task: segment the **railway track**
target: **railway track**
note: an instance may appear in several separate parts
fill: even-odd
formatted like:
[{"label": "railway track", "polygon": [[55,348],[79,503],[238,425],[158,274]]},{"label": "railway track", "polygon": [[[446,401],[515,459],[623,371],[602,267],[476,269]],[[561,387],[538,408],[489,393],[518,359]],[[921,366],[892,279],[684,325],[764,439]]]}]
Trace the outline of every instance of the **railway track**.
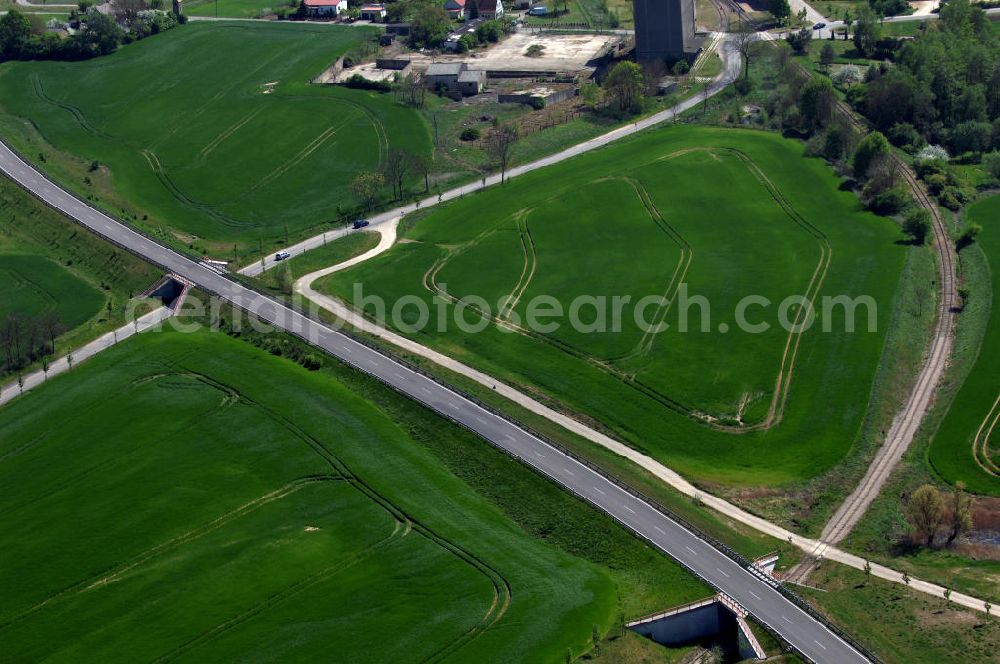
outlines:
[{"label": "railway track", "polygon": [[956,296],[955,255],[942,215],[909,168],[900,158],[893,156],[897,170],[909,186],[919,204],[930,212],[938,261],[939,302],[935,331],[916,383],[902,411],[897,415],[883,444],[879,449],[869,469],[855,490],[840,507],[822,531],[821,540],[834,545],[846,537],[864,514],[885,483],[913,439],[926,413],[933,403],[935,391],[944,373],[951,353]]},{"label": "railway track", "polygon": [[[902,411],[897,414],[883,444],[878,450],[866,474],[823,529],[819,546],[812,557],[819,558],[826,547],[842,541],[859,521],[880,491],[912,441],[933,401],[936,389],[946,369],[953,345],[954,316],[956,311],[956,255],[944,220],[938,208],[922,186],[907,163],[893,152],[890,157],[895,170],[905,181],[917,203],[931,215],[934,244],[938,259],[938,306],[936,327],[918,377]],[[834,107],[835,112],[861,134],[869,133],[870,127],[842,100],[838,100]],[[727,5],[750,26],[759,27],[734,0],[717,0]],[[792,576],[803,578],[808,575],[809,561],[808,557],[793,570]],[[813,74],[798,64],[801,75],[808,79]]]}]

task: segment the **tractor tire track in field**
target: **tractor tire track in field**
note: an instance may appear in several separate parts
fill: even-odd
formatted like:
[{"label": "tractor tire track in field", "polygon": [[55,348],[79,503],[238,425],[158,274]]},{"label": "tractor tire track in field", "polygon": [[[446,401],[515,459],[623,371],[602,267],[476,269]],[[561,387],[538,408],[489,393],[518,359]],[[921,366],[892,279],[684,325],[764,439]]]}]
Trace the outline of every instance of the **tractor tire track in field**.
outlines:
[{"label": "tractor tire track in field", "polygon": [[339,124],[328,127],[305,146],[293,157],[277,167],[263,178],[234,198],[224,202],[223,205],[229,205],[243,200],[258,190],[268,185],[304,161],[321,147],[341,129],[355,118],[355,115],[347,115]]},{"label": "tractor tire track in field", "polygon": [[387,158],[390,144],[388,132],[380,118],[368,107],[358,102],[344,98],[327,98],[314,95],[293,94],[279,95],[284,99],[318,101],[332,101],[353,107],[367,117],[375,133],[378,152],[378,160],[375,169],[377,170]]},{"label": "tractor tire track in field", "polygon": [[[241,400],[260,409],[276,421],[281,423],[310,447],[353,487],[390,514],[397,522],[405,524],[404,535],[414,531],[446,551],[487,578],[493,587],[493,600],[482,619],[454,642],[444,648],[448,653],[453,652],[472,640],[495,624],[506,612],[512,597],[512,588],[501,572],[484,560],[444,537],[412,517],[403,509],[362,480],[334,453],[321,442],[307,433],[291,420],[270,408],[242,394]],[[223,385],[214,380],[212,384]]]},{"label": "tractor tire track in field", "polygon": [[[716,429],[731,433],[746,433],[768,429],[780,423],[790,391],[797,356],[802,336],[800,330],[814,306],[832,259],[832,248],[826,235],[803,217],[790,203],[780,190],[747,154],[732,148],[697,147],[677,151],[655,160],[662,161],[694,152],[723,153],[730,154],[739,160],[775,203],[793,222],[815,239],[819,249],[819,258],[802,297],[806,303],[798,307],[784,346],[767,415],[761,422],[749,425],[740,424],[734,425],[719,422],[718,418],[702,413],[664,393],[621,368],[616,363],[647,354],[655,343],[655,333],[648,329],[634,349],[625,355],[607,360],[598,359],[573,345],[548,335],[540,334],[509,321],[513,308],[508,309],[507,315],[489,316],[474,305],[464,303],[465,307],[497,325],[547,344],[588,363],[677,413],[693,418]],[[650,194],[641,183],[626,177],[651,219],[682,251],[654,322],[662,322],[666,317],[693,259],[693,249],[674,227],[669,224],[654,204]],[[437,285],[437,275],[452,259],[476,246],[503,222],[498,222],[458,248],[449,250],[448,254],[431,265],[423,277],[423,288],[457,305],[462,301]]]},{"label": "tractor tire track in field", "polygon": [[326,581],[366,560],[394,541],[405,535],[399,536],[401,523],[396,522],[393,531],[385,538],[323,569],[308,576],[272,595],[241,613],[215,626],[153,660],[156,664],[172,661],[185,654],[216,639],[232,629],[241,625],[272,608],[291,599],[318,584]]},{"label": "tractor tire track in field", "polygon": [[219,390],[225,395],[224,404],[235,400],[259,409],[309,447],[327,463],[335,473],[303,477],[236,508],[213,520],[112,566],[99,574],[80,581],[58,592],[26,610],[0,623],[0,632],[50,605],[75,593],[82,593],[117,581],[125,574],[159,556],[200,538],[269,503],[284,498],[313,483],[324,481],[344,481],[390,515],[396,523],[392,535],[347,560],[339,562],[302,580],[165,655],[158,660],[170,659],[210,640],[261,613],[272,606],[301,592],[372,555],[391,540],[416,532],[485,577],[493,587],[493,598],[483,617],[473,626],[439,651],[442,655],[456,651],[497,622],[509,607],[512,595],[510,584],[500,572],[483,560],[413,519],[402,509],[368,485],[350,470],[339,457],[289,419],[243,394],[231,386],[203,374],[180,367],[175,360],[172,364],[174,371],[147,376],[147,381],[184,373]]},{"label": "tractor tire track in field", "polygon": [[624,361],[646,355],[652,349],[656,334],[653,330],[659,327],[665,320],[682,284],[693,259],[693,249],[678,231],[668,223],[653,202],[649,193],[639,181],[632,178],[624,178],[632,187],[651,219],[679,248],[680,255],[670,280],[661,298],[661,303],[653,319],[653,325],[649,327],[633,350],[615,361]]},{"label": "tractor tire track in field", "polygon": [[533,278],[537,269],[537,257],[534,241],[527,223],[527,218],[532,210],[523,210],[516,217],[519,234],[519,238],[524,256],[524,261],[521,274],[511,293],[506,297],[498,317],[503,320],[509,320]]},{"label": "tractor tire track in field", "polygon": [[205,113],[212,106],[226,97],[231,91],[244,84],[264,68],[281,58],[287,49],[282,49],[275,53],[272,57],[262,61],[253,69],[243,76],[237,78],[229,85],[221,88],[203,104],[185,116],[172,127],[161,135],[159,139],[155,141],[145,149],[154,150],[167,140],[172,138],[182,128],[189,127],[193,121]]},{"label": "tractor tire track in field", "polygon": [[57,107],[71,114],[79,125],[88,133],[96,137],[113,141],[113,137],[102,130],[96,127],[89,121],[81,110],[75,106],[59,100],[54,99],[45,92],[43,84],[39,75],[35,73],[30,76],[32,88],[36,96],[42,101],[46,103]]},{"label": "tractor tire track in field", "polygon": [[995,477],[1000,477],[1000,468],[993,460],[990,451],[990,441],[1000,419],[1000,396],[998,396],[977,431],[973,439],[973,456],[977,464],[985,472]]},{"label": "tractor tire track in field", "polygon": [[204,147],[199,153],[199,162],[203,163],[211,153],[222,143],[251,121],[264,110],[264,106],[260,105],[221,133]]},{"label": "tractor tire track in field", "polygon": [[774,184],[751,158],[742,151],[731,149],[727,151],[735,155],[755,177],[784,212],[816,240],[820,249],[820,258],[806,290],[802,297],[809,307],[799,306],[787,338],[770,407],[765,422],[744,428],[744,430],[766,429],[781,421],[787,400],[797,355],[802,336],[801,327],[806,322],[810,311],[815,311],[815,302],[826,276],[832,257],[832,248],[826,235],[797,212],[778,187]]},{"label": "tractor tire track in field", "polygon": [[[648,391],[633,381],[632,377],[610,363],[597,358],[579,349],[575,346],[552,336],[536,332],[499,316],[492,316],[474,304],[452,295],[439,285],[436,280],[438,274],[451,259],[477,245],[483,237],[495,232],[496,228],[491,227],[469,242],[456,249],[452,249],[449,254],[433,263],[424,274],[422,282],[425,289],[457,306],[460,306],[505,329],[551,346],[575,358],[588,363],[625,384],[644,393],[669,408],[683,415],[689,414],[691,409],[655,391]],[[369,315],[362,311],[360,315]]]},{"label": "tractor tire track in field", "polygon": [[[209,216],[227,227],[236,228],[252,226],[252,222],[239,220],[220,211],[218,207],[239,203],[260,189],[270,184],[301,163],[321,147],[342,128],[358,116],[349,115],[338,124],[327,128],[306,145],[293,157],[273,170],[263,178],[241,193],[230,199],[216,204],[210,204],[197,201],[185,194],[166,172],[152,148],[148,148],[141,151],[151,169],[171,195],[181,204]],[[263,106],[246,116],[210,142],[200,153],[198,158],[201,162],[222,142],[249,122],[261,111]]]},{"label": "tractor tire track in field", "polygon": [[251,513],[266,504],[287,497],[307,485],[316,482],[337,480],[342,478],[330,475],[322,475],[297,479],[280,488],[263,495],[230,511],[215,519],[176,537],[161,543],[126,560],[116,564],[99,574],[80,581],[56,593],[26,610],[12,616],[0,624],[0,632],[17,623],[31,616],[47,606],[74,593],[85,592],[118,580],[125,573],[159,556],[185,544],[200,538],[241,517]]},{"label": "tractor tire track in field", "polygon": [[150,149],[143,149],[141,153],[156,176],[167,191],[182,205],[210,217],[227,227],[236,228],[250,226],[250,222],[241,221],[220,212],[213,206],[193,200],[184,193],[172,180],[166,172],[155,153]]},{"label": "tractor tire track in field", "polygon": [[88,591],[119,580],[124,574],[153,558],[212,532],[229,523],[252,512],[269,503],[286,498],[308,485],[320,482],[343,480],[343,478],[333,475],[317,475],[297,479],[273,491],[240,506],[202,526],[154,547],[122,564],[86,585],[80,592]]},{"label": "tractor tire track in field", "polygon": [[[105,472],[123,463],[124,458],[114,458],[104,463],[84,468],[69,476],[60,478],[59,482],[46,485],[46,490],[42,493],[38,494],[16,503],[11,503],[0,507],[0,515],[12,513],[58,494],[97,472]],[[43,443],[49,435],[50,430],[28,442],[0,456],[0,463],[10,457],[16,456]],[[201,416],[206,416],[233,405],[237,396],[224,391],[223,401],[214,410],[202,412]],[[135,381],[127,387],[130,388],[174,374],[161,374],[149,375]],[[202,376],[192,375],[199,380],[203,380]],[[66,426],[69,421],[63,420],[62,425]],[[212,386],[221,389],[216,384]]]}]

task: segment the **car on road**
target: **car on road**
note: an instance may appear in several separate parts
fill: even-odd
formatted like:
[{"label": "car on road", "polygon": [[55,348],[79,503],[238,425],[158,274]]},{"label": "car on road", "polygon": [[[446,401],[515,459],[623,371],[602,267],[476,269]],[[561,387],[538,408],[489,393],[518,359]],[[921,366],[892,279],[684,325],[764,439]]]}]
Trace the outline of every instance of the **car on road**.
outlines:
[{"label": "car on road", "polygon": [[358,219],[353,222],[353,229],[359,229],[364,227],[369,226],[370,222],[365,219]]},{"label": "car on road", "polygon": [[820,30],[826,27],[826,23],[824,22],[819,22],[815,24],[814,25],[812,29],[815,30],[813,31]]},{"label": "car on road", "polygon": [[544,6],[538,6],[530,9],[527,13],[532,16],[544,16],[548,14],[548,9]]},{"label": "car on road", "polygon": [[284,260],[290,258],[291,254],[286,251],[281,251],[276,253],[274,257],[274,261],[276,262]]}]

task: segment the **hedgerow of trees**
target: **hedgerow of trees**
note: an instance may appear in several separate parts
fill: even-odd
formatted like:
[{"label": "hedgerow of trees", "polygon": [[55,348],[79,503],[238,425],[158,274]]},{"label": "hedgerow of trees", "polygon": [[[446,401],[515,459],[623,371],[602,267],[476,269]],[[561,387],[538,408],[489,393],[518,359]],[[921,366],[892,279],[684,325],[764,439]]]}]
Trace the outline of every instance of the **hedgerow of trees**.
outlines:
[{"label": "hedgerow of trees", "polygon": [[[908,40],[893,54],[894,66],[878,66],[870,69],[863,89],[854,93],[855,106],[878,128],[897,144],[916,152],[926,144],[943,145],[954,155],[968,155],[975,160],[992,149],[1000,148],[1000,42],[985,13],[965,0],[953,0],[942,5],[939,21],[930,22],[915,39]],[[858,47],[865,56],[872,52]]]},{"label": "hedgerow of trees", "polygon": [[37,316],[10,314],[4,321],[0,322],[0,345],[3,349],[3,368],[0,375],[19,370],[54,353],[56,338],[64,332],[66,328],[62,320],[56,312],[50,312]]},{"label": "hedgerow of trees", "polygon": [[[14,9],[0,18],[0,60],[82,60],[112,53],[120,46],[175,27],[183,18],[153,8],[143,0],[115,0],[112,5],[114,16],[101,13],[81,2],[82,12],[76,10],[71,17],[71,23],[78,27],[75,34],[65,37],[47,31],[44,23],[33,23],[29,17]],[[155,5],[162,6],[164,0],[154,0]]]}]

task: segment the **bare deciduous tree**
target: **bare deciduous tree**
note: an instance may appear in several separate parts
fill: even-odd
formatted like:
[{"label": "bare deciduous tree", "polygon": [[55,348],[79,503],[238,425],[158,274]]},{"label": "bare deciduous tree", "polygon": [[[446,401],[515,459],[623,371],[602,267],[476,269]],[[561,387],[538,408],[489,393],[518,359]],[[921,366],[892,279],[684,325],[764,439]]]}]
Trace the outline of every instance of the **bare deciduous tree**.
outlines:
[{"label": "bare deciduous tree", "polygon": [[56,346],[54,341],[59,335],[65,331],[66,327],[58,313],[54,312],[49,312],[43,316],[40,322],[41,326],[49,340],[50,346],[50,352],[55,353]]},{"label": "bare deciduous tree", "polygon": [[394,148],[390,150],[386,159],[382,166],[382,173],[388,183],[392,186],[394,199],[400,200],[403,196],[403,191],[405,180],[410,171],[412,165],[413,159],[411,154],[403,150]]},{"label": "bare deciduous tree", "polygon": [[398,82],[395,89],[399,100],[404,103],[414,107],[423,107],[425,103],[427,89],[416,77],[409,75]]},{"label": "bare deciduous tree", "polygon": [[505,175],[514,147],[520,135],[520,131],[517,124],[506,124],[493,129],[487,137],[487,152],[497,163],[501,169],[501,183],[505,182]]},{"label": "bare deciduous tree", "polygon": [[139,12],[146,10],[150,6],[143,0],[112,0],[112,9],[116,20],[121,23],[131,26],[138,17]]},{"label": "bare deciduous tree", "polygon": [[753,28],[742,22],[734,35],[734,43],[738,51],[745,61],[744,78],[748,78],[752,58],[754,49],[754,45],[757,40],[757,35]]},{"label": "bare deciduous tree", "polygon": [[646,91],[647,95],[656,95],[659,90],[660,84],[667,75],[668,71],[666,64],[662,59],[655,59],[647,62],[642,65],[643,75],[646,87]]},{"label": "bare deciduous tree", "polygon": [[957,481],[952,494],[951,509],[952,526],[945,546],[950,546],[958,537],[972,528],[971,498],[965,493],[965,485],[962,481]]},{"label": "bare deciduous tree", "polygon": [[414,155],[412,158],[412,167],[414,174],[423,178],[425,187],[424,192],[429,193],[429,175],[431,168],[431,161],[426,157],[418,155]]}]

